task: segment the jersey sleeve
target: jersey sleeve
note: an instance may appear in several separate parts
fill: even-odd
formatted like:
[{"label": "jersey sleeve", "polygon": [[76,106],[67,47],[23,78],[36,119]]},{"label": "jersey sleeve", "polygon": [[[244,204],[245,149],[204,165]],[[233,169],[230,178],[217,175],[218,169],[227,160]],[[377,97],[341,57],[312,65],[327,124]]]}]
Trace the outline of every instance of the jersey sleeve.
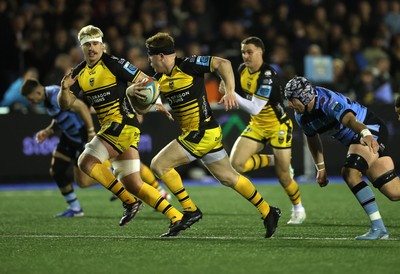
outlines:
[{"label": "jersey sleeve", "polygon": [[213,57],[211,56],[200,56],[194,55],[184,59],[180,66],[181,69],[187,73],[191,75],[204,75],[205,73],[209,73],[213,71],[211,66]]},{"label": "jersey sleeve", "polygon": [[241,86],[240,78],[241,74],[245,67],[245,64],[243,63],[241,64],[240,64],[237,70],[234,70],[235,84],[235,91],[240,95],[243,97],[246,97],[246,95]]},{"label": "jersey sleeve", "polygon": [[330,93],[331,97],[330,96],[329,101],[325,103],[322,109],[324,113],[328,116],[333,117],[340,123],[342,119],[345,114],[349,112],[353,112],[355,114],[351,107],[351,105],[345,97],[342,97],[337,94],[333,92]]},{"label": "jersey sleeve", "polygon": [[59,108],[58,99],[57,101],[58,94],[60,90],[60,87],[58,86],[50,86],[52,87],[48,90],[47,95],[49,99],[51,105],[56,107]]},{"label": "jersey sleeve", "polygon": [[103,60],[105,64],[110,70],[117,78],[127,82],[135,82],[135,80],[140,73],[141,71],[135,66],[125,59],[112,56],[105,54],[103,54]]},{"label": "jersey sleeve", "polygon": [[255,93],[254,94],[255,97],[264,100],[269,100],[272,96],[273,89],[278,89],[277,85],[274,85],[274,81],[276,81],[275,72],[268,68],[261,71],[258,81],[258,87]]}]

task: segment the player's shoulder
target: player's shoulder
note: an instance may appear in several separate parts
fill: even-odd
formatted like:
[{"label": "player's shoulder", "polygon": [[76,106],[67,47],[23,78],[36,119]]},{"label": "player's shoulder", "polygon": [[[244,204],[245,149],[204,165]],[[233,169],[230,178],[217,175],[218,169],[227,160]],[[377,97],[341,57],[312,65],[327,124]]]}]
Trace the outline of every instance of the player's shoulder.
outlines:
[{"label": "player's shoulder", "polygon": [[240,75],[245,69],[246,67],[247,66],[243,63],[241,63],[238,68],[238,71]]},{"label": "player's shoulder", "polygon": [[339,100],[341,101],[342,99],[343,98],[333,91],[323,87],[318,86],[314,86],[314,90],[316,94],[317,94],[321,104],[330,104],[335,101]]},{"label": "player's shoulder", "polygon": [[175,61],[175,65],[179,67],[181,67],[187,65],[193,64],[195,59],[191,57],[194,57],[192,56],[188,57],[176,57]]},{"label": "player's shoulder", "polygon": [[121,67],[126,63],[127,63],[127,60],[124,59],[116,56],[107,54],[108,53],[103,53],[101,60],[105,65],[106,67],[111,68],[118,66],[122,66]]},{"label": "player's shoulder", "polygon": [[186,65],[186,64],[198,66],[209,66],[211,65],[212,57],[214,56],[206,55],[193,55],[182,58],[177,58],[176,60],[176,64]]},{"label": "player's shoulder", "polygon": [[72,76],[73,77],[77,76],[75,75],[80,75],[85,67],[86,67],[86,63],[87,64],[85,60],[80,63],[74,68],[73,67]]},{"label": "player's shoulder", "polygon": [[112,55],[106,54],[108,53],[103,53],[102,60],[104,64],[112,73],[117,74],[128,72],[131,75],[136,75],[140,70],[134,65],[127,60],[123,58]]},{"label": "player's shoulder", "polygon": [[47,104],[57,108],[59,107],[57,100],[57,97],[60,91],[60,86],[56,85],[48,85],[50,86],[45,86],[45,96]]},{"label": "player's shoulder", "polygon": [[193,56],[187,57],[176,57],[175,60],[175,66],[186,73],[192,70],[195,66],[195,61],[194,54]]},{"label": "player's shoulder", "polygon": [[58,93],[60,90],[60,86],[58,85],[50,85],[45,87],[45,92],[48,93]]},{"label": "player's shoulder", "polygon": [[160,80],[163,75],[163,73],[156,73],[151,77],[154,79],[158,81],[159,80]]},{"label": "player's shoulder", "polygon": [[270,65],[266,63],[263,63],[260,69],[261,74],[265,77],[271,78],[274,77],[278,77],[278,75],[275,69]]},{"label": "player's shoulder", "polygon": [[348,103],[345,97],[340,94],[328,89],[323,87],[315,86],[314,89],[317,95],[316,100],[317,105],[319,109],[323,111],[325,114],[330,115],[337,113],[339,113],[349,108]]},{"label": "player's shoulder", "polygon": [[101,59],[104,63],[108,64],[109,63],[118,63],[122,64],[127,61],[123,58],[112,55],[105,53],[103,53]]}]

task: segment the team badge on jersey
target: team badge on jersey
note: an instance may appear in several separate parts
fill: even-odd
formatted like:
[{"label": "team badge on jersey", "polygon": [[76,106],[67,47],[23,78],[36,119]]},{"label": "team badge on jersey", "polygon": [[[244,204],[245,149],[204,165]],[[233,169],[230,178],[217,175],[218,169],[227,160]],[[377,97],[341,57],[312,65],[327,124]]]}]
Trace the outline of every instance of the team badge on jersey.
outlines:
[{"label": "team badge on jersey", "polygon": [[272,86],[268,85],[261,85],[257,93],[259,95],[265,97],[269,97],[271,93],[272,89]]},{"label": "team badge on jersey", "polygon": [[197,65],[206,66],[208,67],[210,64],[210,56],[198,56],[196,59],[196,63]]},{"label": "team badge on jersey", "polygon": [[138,69],[133,65],[129,62],[126,62],[123,67],[126,71],[127,70],[130,74],[135,75]]},{"label": "team badge on jersey", "polygon": [[338,102],[335,102],[331,108],[332,110],[336,112],[340,112],[343,108],[343,105]]},{"label": "team badge on jersey", "polygon": [[174,87],[174,83],[175,82],[171,81],[169,83],[169,88],[172,90]]},{"label": "team badge on jersey", "polygon": [[94,78],[90,78],[89,81],[90,86],[92,86],[93,88],[94,84]]}]

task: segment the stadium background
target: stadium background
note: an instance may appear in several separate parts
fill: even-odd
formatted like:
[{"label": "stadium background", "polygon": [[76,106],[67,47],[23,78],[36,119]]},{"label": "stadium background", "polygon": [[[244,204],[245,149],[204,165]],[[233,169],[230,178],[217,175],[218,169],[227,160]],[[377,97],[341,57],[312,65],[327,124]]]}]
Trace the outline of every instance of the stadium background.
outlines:
[{"label": "stadium background", "polygon": [[[0,99],[3,99],[0,118],[2,151],[2,162],[0,170],[0,183],[43,181],[50,181],[48,170],[51,152],[57,141],[56,135],[40,146],[34,142],[34,133],[49,124],[50,118],[39,108],[33,108],[20,101],[4,104],[5,95],[16,80],[21,79],[28,68],[36,68],[43,84],[59,84],[65,69],[80,62],[82,57],[76,39],[76,32],[84,25],[93,24],[103,29],[109,53],[126,58],[150,75],[152,71],[147,64],[144,40],[158,31],[167,31],[175,35],[178,55],[211,54],[230,59],[235,69],[241,61],[240,50],[240,40],[252,34],[263,39],[266,46],[265,61],[272,63],[286,81],[295,75],[310,74],[314,82],[344,93],[368,106],[386,121],[390,132],[388,148],[398,167],[400,149],[397,143],[400,133],[397,118],[394,112],[393,100],[399,92],[400,66],[400,1],[379,0],[327,1],[307,0],[285,1],[239,0],[229,1],[229,9],[226,1],[190,0],[145,0],[139,1],[109,0],[88,1],[68,0],[22,0],[16,1],[0,0],[1,49],[0,54]],[[149,164],[152,156],[178,133],[177,126],[158,114],[150,113],[145,118],[140,148],[142,160]],[[227,113],[216,106],[214,111],[224,130],[224,140],[228,152],[248,120],[248,115],[239,110]],[[329,175],[339,175],[346,150],[329,138],[325,138],[325,152]],[[311,176],[303,149],[303,136],[296,126],[294,138],[292,163],[297,176],[303,175]],[[208,75],[206,81],[210,100],[215,103],[219,96],[216,90],[216,75]],[[248,174],[254,177],[274,177],[272,168]],[[189,170],[201,166],[196,163],[180,170],[187,179],[190,174]]]}]

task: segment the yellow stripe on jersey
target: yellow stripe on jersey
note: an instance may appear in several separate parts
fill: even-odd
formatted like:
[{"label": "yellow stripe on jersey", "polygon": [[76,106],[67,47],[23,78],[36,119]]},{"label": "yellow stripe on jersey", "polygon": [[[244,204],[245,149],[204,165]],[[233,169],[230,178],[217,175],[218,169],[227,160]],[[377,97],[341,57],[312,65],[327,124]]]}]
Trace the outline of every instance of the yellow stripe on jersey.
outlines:
[{"label": "yellow stripe on jersey", "polygon": [[87,95],[91,95],[96,92],[109,89],[110,88],[115,87],[117,85],[115,81],[114,83],[112,83],[106,86],[98,87],[94,89],[90,90],[87,90],[86,93]]},{"label": "yellow stripe on jersey", "polygon": [[114,100],[112,101],[107,103],[103,105],[102,106],[102,110],[97,113],[100,114],[100,115],[106,113],[108,113],[110,108],[114,108],[119,105],[117,104],[119,103],[118,100]]},{"label": "yellow stripe on jersey", "polygon": [[114,85],[116,85],[116,77],[104,64],[101,59],[93,68],[87,66],[80,72],[78,80],[81,87],[85,92],[85,95],[95,91],[112,87]]},{"label": "yellow stripe on jersey", "polygon": [[89,102],[94,108],[98,116],[100,126],[109,121],[113,121],[121,123],[123,119],[123,115],[121,112],[121,100],[116,77],[103,62],[101,59],[95,66],[91,68],[88,66],[84,67],[79,74],[78,80],[80,86],[87,98]]},{"label": "yellow stripe on jersey", "polygon": [[[106,119],[109,117],[118,117],[120,116],[119,107],[119,102],[116,100],[112,102],[111,101],[112,105],[110,106],[106,106],[110,104],[105,104],[105,106],[104,107],[96,108],[95,109],[99,119],[103,121],[103,123],[108,121],[110,120],[111,122],[111,119]],[[96,110],[99,109],[99,111]]]},{"label": "yellow stripe on jersey", "polygon": [[[189,96],[189,93],[186,94],[184,91],[192,88],[194,84],[193,83],[194,77],[183,72],[179,67],[175,66],[170,76],[164,74],[159,80],[160,84],[160,91],[165,94],[167,98],[174,98],[173,100],[180,101],[180,103],[176,103],[172,102],[170,105],[174,112],[177,118],[179,123],[182,130],[199,130],[200,120],[199,111],[200,109],[197,97],[195,98],[187,98],[184,96]],[[176,100],[174,96],[177,96]]]},{"label": "yellow stripe on jersey", "polygon": [[199,107],[197,99],[195,99],[188,102],[177,107],[172,108],[175,114],[180,121],[181,123],[181,127],[186,129],[189,130],[197,130],[200,122],[200,118],[199,115],[197,115],[199,111]]}]

